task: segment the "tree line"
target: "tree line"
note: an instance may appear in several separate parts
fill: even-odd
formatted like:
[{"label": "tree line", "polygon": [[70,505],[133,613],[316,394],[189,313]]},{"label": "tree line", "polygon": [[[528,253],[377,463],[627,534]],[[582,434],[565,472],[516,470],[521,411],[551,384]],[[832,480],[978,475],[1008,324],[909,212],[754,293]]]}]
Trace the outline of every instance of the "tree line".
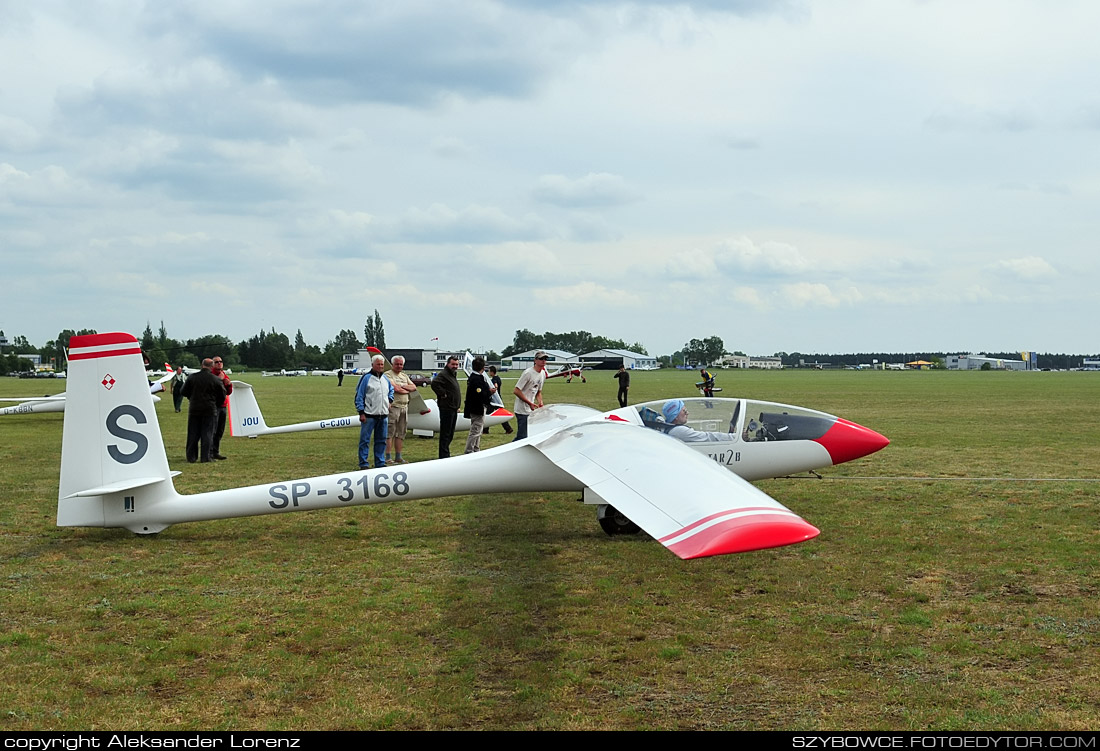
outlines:
[{"label": "tree line", "polygon": [[[322,347],[306,342],[300,328],[292,340],[272,327],[237,343],[220,334],[209,334],[191,339],[181,340],[170,337],[162,320],[157,332],[147,323],[141,338],[141,347],[154,369],[164,365],[198,367],[204,357],[220,354],[230,368],[277,369],[335,369],[342,366],[344,353],[351,353],[370,345],[386,349],[383,319],[376,308],[366,319],[362,340],[352,329],[342,329]],[[512,343],[499,354],[490,351],[486,359],[493,360],[536,349],[567,351],[578,355],[602,349],[620,349],[647,355],[647,349],[639,342],[631,343],[582,331],[537,334],[527,329],[516,330]],[[18,354],[38,354],[43,364],[62,370],[67,367],[66,353],[72,336],[97,333],[90,329],[65,329],[41,347],[35,347],[23,336],[15,336],[0,353],[0,375],[29,370],[32,363]],[[942,361],[950,352],[901,352],[826,353],[777,352],[773,356],[779,357],[785,367],[798,367],[803,364],[826,363],[836,366],[852,366],[874,362],[901,363],[915,360]],[[709,366],[728,353],[720,336],[710,336],[702,339],[693,338],[671,355],[663,355],[658,359],[665,365]],[[1065,369],[1080,367],[1083,359],[1100,359],[1100,355],[1038,353],[1038,368]],[[1020,352],[990,353],[984,355],[993,358],[1020,360]]]}]

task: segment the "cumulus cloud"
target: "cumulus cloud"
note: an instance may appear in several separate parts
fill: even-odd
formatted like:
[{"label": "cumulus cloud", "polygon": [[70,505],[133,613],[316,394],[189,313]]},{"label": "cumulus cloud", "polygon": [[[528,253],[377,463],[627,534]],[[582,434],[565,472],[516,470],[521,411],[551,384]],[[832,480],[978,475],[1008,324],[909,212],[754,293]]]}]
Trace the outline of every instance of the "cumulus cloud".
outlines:
[{"label": "cumulus cloud", "polygon": [[631,307],[640,305],[642,301],[638,295],[624,290],[609,288],[603,285],[589,281],[585,281],[574,285],[552,287],[536,290],[534,294],[537,300],[548,305],[563,305],[581,307]]},{"label": "cumulus cloud", "polygon": [[782,285],[779,291],[779,295],[785,304],[796,307],[821,307],[834,308],[856,304],[862,301],[863,297],[859,290],[853,287],[835,291],[825,284],[819,283],[800,282],[800,283]]},{"label": "cumulus cloud", "polygon": [[948,105],[941,108],[926,118],[925,125],[929,129],[943,132],[974,131],[994,132],[998,131],[1018,133],[1030,130],[1037,126],[1037,119],[1029,112],[1023,109],[984,109],[963,105]]},{"label": "cumulus cloud", "polygon": [[477,262],[484,269],[487,276],[512,283],[544,281],[548,278],[560,279],[568,273],[556,254],[542,243],[532,242],[508,242],[495,245],[478,247],[472,253]]},{"label": "cumulus cloud", "polygon": [[542,239],[551,234],[545,223],[538,216],[530,215],[519,218],[512,217],[497,207],[472,205],[458,211],[443,204],[434,204],[425,209],[413,208],[394,220],[379,221],[379,238],[390,241],[401,241],[417,243],[491,243]]},{"label": "cumulus cloud", "polygon": [[97,202],[100,198],[85,181],[73,177],[63,168],[52,164],[32,172],[25,172],[8,163],[0,163],[0,204],[9,204],[14,206],[71,205],[86,205]]},{"label": "cumulus cloud", "polygon": [[768,241],[758,244],[745,236],[722,241],[715,249],[714,258],[718,268],[728,273],[755,273],[785,275],[793,275],[805,272],[810,268],[808,263],[796,247],[780,242]]},{"label": "cumulus cloud", "polygon": [[717,271],[713,252],[701,249],[693,249],[685,251],[678,251],[668,257],[663,266],[662,273],[665,278],[680,280],[705,279],[713,276]]},{"label": "cumulus cloud", "polygon": [[23,120],[0,113],[0,150],[14,152],[27,151],[37,146],[40,141],[40,135],[37,129]]},{"label": "cumulus cloud", "polygon": [[997,270],[1025,281],[1030,281],[1054,277],[1057,273],[1053,266],[1044,259],[1037,256],[1028,256],[1019,258],[1001,260],[994,265]]},{"label": "cumulus cloud", "polygon": [[621,176],[605,173],[591,173],[578,179],[570,179],[562,175],[545,175],[540,177],[533,191],[533,197],[539,201],[569,208],[586,207],[590,208],[620,205],[637,200],[640,196]]},{"label": "cumulus cloud", "polygon": [[430,149],[432,153],[444,158],[459,158],[467,156],[473,151],[470,146],[460,138],[450,137],[437,137],[432,140],[430,144]]},{"label": "cumulus cloud", "polygon": [[349,101],[387,102],[415,106],[431,105],[450,94],[474,99],[490,96],[519,97],[527,95],[544,79],[561,47],[575,46],[578,28],[568,18],[540,24],[540,35],[518,34],[527,14],[497,3],[439,4],[414,0],[391,4],[339,0],[321,5],[265,4],[245,13],[235,6],[160,4],[150,10],[151,27],[159,34],[195,45],[195,53],[211,57],[255,80],[273,79],[302,100],[328,105],[341,105]]},{"label": "cumulus cloud", "polygon": [[754,288],[741,286],[733,288],[732,299],[740,305],[759,310],[767,309],[768,305],[766,301],[759,291]]}]

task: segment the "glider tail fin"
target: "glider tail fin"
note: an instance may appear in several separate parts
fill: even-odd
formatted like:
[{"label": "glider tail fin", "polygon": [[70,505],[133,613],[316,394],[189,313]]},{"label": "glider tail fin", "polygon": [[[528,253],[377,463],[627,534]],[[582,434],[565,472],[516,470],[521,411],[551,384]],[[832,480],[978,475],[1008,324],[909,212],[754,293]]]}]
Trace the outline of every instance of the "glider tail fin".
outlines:
[{"label": "glider tail fin", "polygon": [[229,419],[231,435],[235,437],[254,437],[269,431],[267,427],[251,385],[245,382],[234,380],[232,393],[228,396],[229,404]]},{"label": "glider tail fin", "polygon": [[71,339],[62,448],[57,522],[59,526],[126,527],[139,532],[158,532],[167,525],[141,527],[136,509],[147,509],[160,500],[176,496],[138,341],[130,334],[113,333],[75,336]]}]

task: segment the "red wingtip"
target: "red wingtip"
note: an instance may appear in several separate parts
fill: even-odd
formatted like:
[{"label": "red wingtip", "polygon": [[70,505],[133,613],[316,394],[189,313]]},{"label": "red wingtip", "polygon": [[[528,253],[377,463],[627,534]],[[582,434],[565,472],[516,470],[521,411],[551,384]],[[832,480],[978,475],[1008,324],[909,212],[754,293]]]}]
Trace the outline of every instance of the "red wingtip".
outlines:
[{"label": "red wingtip", "polygon": [[514,416],[514,414],[503,408],[498,408],[488,416],[497,417],[505,417],[509,418]]},{"label": "red wingtip", "polygon": [[890,442],[886,437],[868,428],[839,417],[832,427],[816,441],[827,449],[834,465],[860,458],[885,448]]},{"label": "red wingtip", "polygon": [[669,549],[682,559],[688,559],[745,552],[796,544],[814,538],[821,532],[803,519],[788,513],[777,512],[736,517],[713,524],[684,539],[669,545]]}]

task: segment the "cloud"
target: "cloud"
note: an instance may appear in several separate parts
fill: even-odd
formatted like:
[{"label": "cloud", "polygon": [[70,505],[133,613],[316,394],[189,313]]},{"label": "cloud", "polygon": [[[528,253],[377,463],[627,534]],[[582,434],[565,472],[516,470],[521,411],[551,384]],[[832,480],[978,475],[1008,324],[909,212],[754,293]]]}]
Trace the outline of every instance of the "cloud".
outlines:
[{"label": "cloud", "polygon": [[803,273],[809,270],[809,264],[796,247],[780,242],[768,241],[758,244],[744,236],[723,241],[715,248],[714,256],[716,267],[727,273],[737,273],[783,275],[791,275]]},{"label": "cloud", "polygon": [[[562,279],[568,275],[568,270],[553,251],[541,243],[533,242],[507,242],[496,245],[478,247],[473,252],[473,256],[477,263],[484,271],[486,277],[490,277],[505,283],[544,283],[546,279]],[[466,259],[462,259],[463,264],[467,263]]]},{"label": "cloud", "polygon": [[965,131],[1021,133],[1036,128],[1038,124],[1037,119],[1029,112],[1021,108],[999,110],[985,109],[964,105],[947,105],[925,118],[925,126],[932,130],[944,132],[958,132]]},{"label": "cloud", "polygon": [[637,191],[629,186],[621,176],[605,173],[590,173],[584,177],[572,180],[562,175],[545,175],[540,177],[532,193],[535,200],[563,207],[574,208],[582,207],[589,208],[616,206],[636,201],[640,197]]},{"label": "cloud", "polygon": [[8,163],[0,163],[0,207],[7,205],[17,207],[90,205],[100,203],[101,197],[84,181],[73,177],[63,168],[52,164],[32,172],[25,172]]},{"label": "cloud", "polygon": [[995,268],[1004,273],[1025,281],[1051,278],[1057,276],[1057,272],[1052,265],[1042,258],[1035,256],[1029,256],[1018,258],[1001,260],[995,264]]},{"label": "cloud", "polygon": [[469,156],[472,152],[472,148],[460,138],[450,137],[437,137],[432,140],[429,147],[432,153],[443,158],[459,158]]},{"label": "cloud", "polygon": [[472,243],[476,244],[539,240],[552,234],[546,224],[539,217],[532,215],[516,218],[510,216],[497,207],[472,205],[460,210],[453,209],[443,204],[433,204],[426,209],[413,208],[394,220],[379,220],[378,239],[392,242],[429,243]]},{"label": "cloud", "polygon": [[41,139],[38,129],[21,119],[0,113],[0,151],[19,152],[28,151],[36,147]]},{"label": "cloud", "polygon": [[819,307],[834,308],[853,305],[863,301],[863,295],[854,286],[836,292],[826,285],[821,283],[800,282],[793,284],[782,285],[779,294],[785,305],[796,307]]},{"label": "cloud", "polygon": [[548,305],[561,305],[584,308],[625,307],[634,307],[642,304],[642,299],[636,294],[622,290],[610,288],[590,281],[586,281],[574,285],[550,287],[537,290],[534,293],[536,299]]},{"label": "cloud", "polygon": [[242,12],[238,6],[160,4],[150,14],[149,28],[156,34],[194,47],[194,52],[215,59],[255,81],[273,80],[300,100],[332,107],[356,101],[385,102],[417,107],[434,105],[450,94],[472,99],[487,97],[523,97],[529,95],[549,73],[558,49],[576,44],[577,26],[566,18],[541,24],[538,36],[516,33],[530,17],[504,4],[476,2],[454,5],[412,0],[394,4],[336,0],[320,5],[277,3],[258,5],[250,12]]}]

